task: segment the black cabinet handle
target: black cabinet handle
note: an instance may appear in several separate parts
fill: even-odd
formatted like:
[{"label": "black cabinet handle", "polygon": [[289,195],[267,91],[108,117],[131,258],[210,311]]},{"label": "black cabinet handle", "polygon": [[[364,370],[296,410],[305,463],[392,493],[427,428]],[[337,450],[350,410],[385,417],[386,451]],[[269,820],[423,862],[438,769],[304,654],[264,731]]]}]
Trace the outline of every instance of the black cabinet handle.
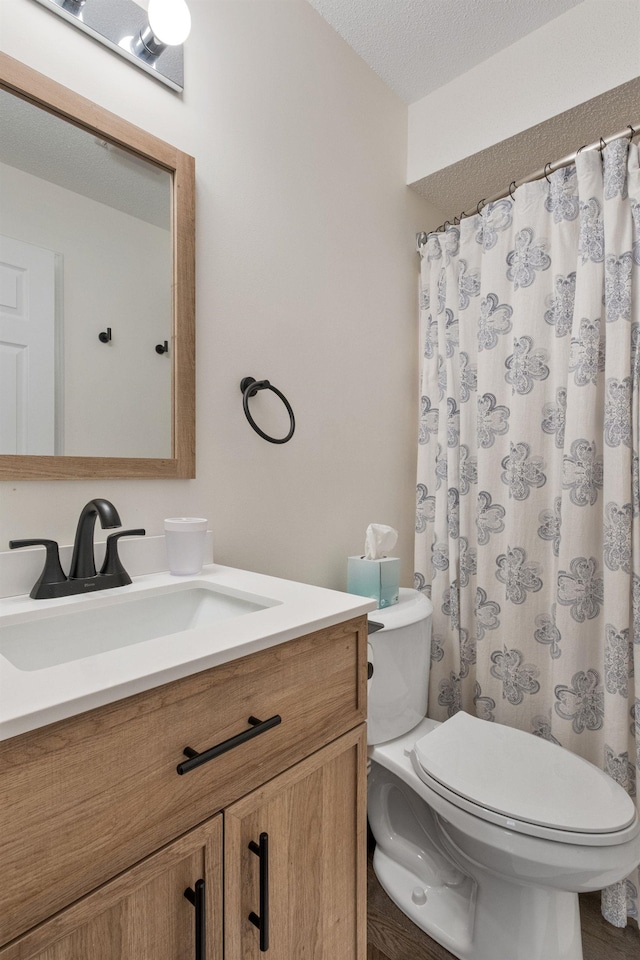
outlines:
[{"label": "black cabinet handle", "polygon": [[280,724],[281,720],[280,715],[274,715],[263,722],[252,716],[248,718],[248,722],[252,727],[200,753],[189,747],[184,748],[183,753],[188,759],[177,764],[177,774],[182,775],[215,758],[249,740]]},{"label": "black cabinet handle", "polygon": [[204,879],[199,879],[195,884],[195,890],[189,887],[184,892],[184,896],[195,908],[195,960],[206,960],[206,918],[205,895],[205,883]]},{"label": "black cabinet handle", "polygon": [[259,874],[259,903],[260,915],[251,912],[248,918],[253,925],[257,927],[260,933],[260,952],[266,952],[269,948],[269,885],[268,844],[268,833],[262,832],[259,838],[259,845],[252,841],[248,845],[250,850],[258,856],[260,861]]}]

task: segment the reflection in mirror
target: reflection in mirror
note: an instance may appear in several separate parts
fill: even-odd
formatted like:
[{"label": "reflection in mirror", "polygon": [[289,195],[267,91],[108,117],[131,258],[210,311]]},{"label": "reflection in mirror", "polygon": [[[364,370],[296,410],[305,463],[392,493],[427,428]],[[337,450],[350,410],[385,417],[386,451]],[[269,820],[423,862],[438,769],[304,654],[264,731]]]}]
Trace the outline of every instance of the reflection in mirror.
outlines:
[{"label": "reflection in mirror", "polygon": [[[169,457],[171,453],[171,365],[168,357],[156,354],[155,346],[171,336],[171,174],[161,167],[3,90],[0,94],[0,377],[8,395],[0,403],[0,453],[111,457]],[[104,345],[98,334],[109,328],[112,336]]]},{"label": "reflection in mirror", "polygon": [[42,479],[102,477],[186,477],[194,475],[194,284],[193,159],[0,53],[0,479]]}]

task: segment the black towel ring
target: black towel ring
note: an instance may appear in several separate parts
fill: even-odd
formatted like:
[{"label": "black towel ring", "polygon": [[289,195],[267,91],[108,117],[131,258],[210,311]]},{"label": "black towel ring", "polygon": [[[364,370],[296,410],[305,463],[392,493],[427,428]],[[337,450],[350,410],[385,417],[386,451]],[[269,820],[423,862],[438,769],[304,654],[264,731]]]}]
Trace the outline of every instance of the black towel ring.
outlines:
[{"label": "black towel ring", "polygon": [[[267,380],[257,381],[252,377],[244,377],[240,384],[240,388],[243,395],[243,407],[246,418],[254,430],[264,439],[269,442],[276,444],[282,444],[288,442],[293,435],[295,428],[295,420],[292,408],[285,396]],[[286,436],[282,438],[273,438],[261,430],[257,425],[250,414],[248,402],[251,397],[255,396],[258,390],[268,389],[275,393],[282,401],[286,408],[290,418],[290,429]]]}]

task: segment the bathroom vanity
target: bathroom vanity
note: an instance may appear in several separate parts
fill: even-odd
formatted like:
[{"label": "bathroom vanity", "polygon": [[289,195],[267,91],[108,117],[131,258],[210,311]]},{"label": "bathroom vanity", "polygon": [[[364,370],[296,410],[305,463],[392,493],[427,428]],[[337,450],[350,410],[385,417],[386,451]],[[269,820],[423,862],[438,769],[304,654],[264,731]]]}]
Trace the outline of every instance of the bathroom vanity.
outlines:
[{"label": "bathroom vanity", "polygon": [[[364,960],[366,949],[366,612],[374,605],[365,599],[213,566],[197,582],[237,595],[268,597],[270,605],[214,623],[80,657],[72,651],[48,666],[17,668],[0,649],[0,823],[0,960],[78,960],[178,960],[245,960],[265,954],[275,960],[309,957],[330,960]],[[109,611],[110,598],[94,596],[39,602],[20,597],[0,601],[0,626],[44,630],[58,618]],[[156,574],[114,592],[125,610],[148,590],[187,589],[168,576]]]}]

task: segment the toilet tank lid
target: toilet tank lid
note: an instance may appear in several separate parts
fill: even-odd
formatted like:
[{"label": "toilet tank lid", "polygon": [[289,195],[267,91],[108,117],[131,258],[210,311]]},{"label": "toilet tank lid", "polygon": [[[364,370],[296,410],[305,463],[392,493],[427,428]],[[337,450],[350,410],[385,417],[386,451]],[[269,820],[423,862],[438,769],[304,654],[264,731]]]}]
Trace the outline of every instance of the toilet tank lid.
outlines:
[{"label": "toilet tank lid", "polygon": [[432,614],[433,608],[431,600],[417,590],[406,588],[399,588],[399,603],[380,609],[373,610],[369,614],[369,619],[375,622],[382,623],[385,630],[394,630],[423,620]]},{"label": "toilet tank lid", "polygon": [[483,720],[460,711],[415,743],[414,754],[420,769],[452,793],[447,795],[455,804],[455,794],[486,809],[518,821],[559,830],[596,834],[610,833],[622,830],[635,820],[635,807],[630,797],[613,779],[592,764],[565,749],[526,732],[500,724]]}]

